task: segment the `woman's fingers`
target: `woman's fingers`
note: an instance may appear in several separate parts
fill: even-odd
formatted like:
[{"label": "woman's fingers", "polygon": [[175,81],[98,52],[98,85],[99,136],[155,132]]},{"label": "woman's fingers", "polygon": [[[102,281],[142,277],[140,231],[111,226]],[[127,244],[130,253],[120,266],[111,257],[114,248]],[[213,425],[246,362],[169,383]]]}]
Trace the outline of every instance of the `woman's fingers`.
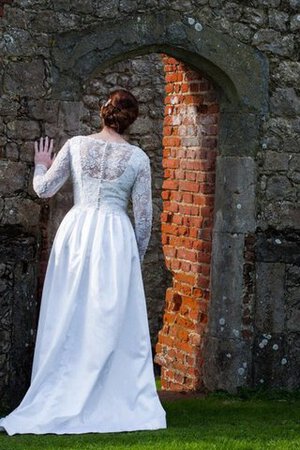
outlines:
[{"label": "woman's fingers", "polygon": [[43,137],[40,137],[39,144],[38,141],[36,141],[34,143],[35,151],[38,152],[49,152],[51,153],[53,149],[53,137],[49,142],[49,138],[47,135],[45,138],[45,142],[43,145]]},{"label": "woman's fingers", "polygon": [[50,150],[49,148],[50,153],[52,153],[53,147],[53,137],[50,141]]}]

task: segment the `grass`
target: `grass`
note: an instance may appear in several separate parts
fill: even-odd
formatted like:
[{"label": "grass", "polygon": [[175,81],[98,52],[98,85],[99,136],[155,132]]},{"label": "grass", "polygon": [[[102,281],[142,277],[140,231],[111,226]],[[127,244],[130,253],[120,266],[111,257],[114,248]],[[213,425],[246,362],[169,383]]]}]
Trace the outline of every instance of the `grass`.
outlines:
[{"label": "grass", "polygon": [[243,391],[237,396],[221,393],[212,394],[203,399],[190,399],[171,401],[161,401],[167,413],[167,429],[124,433],[101,433],[74,435],[36,435],[30,434],[9,436],[4,433],[0,433],[0,450],[71,450],[80,449],[84,450],[117,449],[181,450],[185,449],[210,450],[270,450],[300,450],[300,393],[294,393],[254,391]]}]

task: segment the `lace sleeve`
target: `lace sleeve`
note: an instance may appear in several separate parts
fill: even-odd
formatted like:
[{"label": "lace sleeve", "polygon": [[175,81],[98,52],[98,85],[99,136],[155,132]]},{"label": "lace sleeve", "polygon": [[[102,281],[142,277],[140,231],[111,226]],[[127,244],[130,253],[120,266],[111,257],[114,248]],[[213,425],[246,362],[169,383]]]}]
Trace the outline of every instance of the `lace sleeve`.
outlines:
[{"label": "lace sleeve", "polygon": [[146,157],[141,162],[132,190],[132,201],[135,226],[135,233],[139,251],[140,261],[142,263],[147,249],[151,234],[152,222],[152,199],[151,176],[151,169],[149,156],[145,155]]},{"label": "lace sleeve", "polygon": [[45,198],[53,196],[61,187],[66,181],[70,175],[70,139],[68,139],[57,154],[57,156],[48,170],[46,166],[40,163],[36,163],[35,167],[33,179],[33,188],[34,190],[40,198]]}]

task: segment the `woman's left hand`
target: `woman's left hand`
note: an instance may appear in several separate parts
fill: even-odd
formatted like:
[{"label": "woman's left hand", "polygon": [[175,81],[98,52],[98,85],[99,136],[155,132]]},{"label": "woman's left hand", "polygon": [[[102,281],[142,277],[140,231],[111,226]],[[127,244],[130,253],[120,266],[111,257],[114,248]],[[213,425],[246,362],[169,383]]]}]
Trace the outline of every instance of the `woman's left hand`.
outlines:
[{"label": "woman's left hand", "polygon": [[48,168],[51,166],[56,156],[56,155],[51,156],[53,147],[53,139],[51,139],[49,144],[49,140],[48,136],[46,136],[45,141],[45,145],[43,145],[43,137],[40,138],[40,142],[36,141],[35,142],[34,144],[35,148],[35,154],[34,159],[35,165],[39,163],[44,165]]}]

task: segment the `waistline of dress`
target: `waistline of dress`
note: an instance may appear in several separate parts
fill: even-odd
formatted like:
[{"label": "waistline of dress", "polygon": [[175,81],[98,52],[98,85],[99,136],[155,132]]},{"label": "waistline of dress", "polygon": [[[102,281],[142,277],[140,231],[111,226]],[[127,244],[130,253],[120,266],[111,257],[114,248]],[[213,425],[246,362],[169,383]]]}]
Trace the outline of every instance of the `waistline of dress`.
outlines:
[{"label": "waistline of dress", "polygon": [[99,204],[97,203],[77,203],[73,205],[72,209],[76,209],[83,210],[89,209],[103,211],[112,211],[123,212],[127,214],[127,208],[124,206],[113,203],[105,202]]}]

